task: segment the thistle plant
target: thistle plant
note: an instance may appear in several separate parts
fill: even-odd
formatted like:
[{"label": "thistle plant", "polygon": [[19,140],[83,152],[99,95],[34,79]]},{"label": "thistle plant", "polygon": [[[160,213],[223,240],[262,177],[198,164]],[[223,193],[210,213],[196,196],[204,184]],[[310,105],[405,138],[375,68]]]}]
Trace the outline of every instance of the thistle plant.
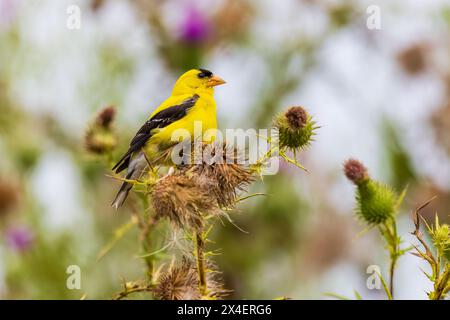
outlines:
[{"label": "thistle plant", "polygon": [[285,112],[279,114],[276,118],[274,122],[275,127],[279,130],[280,147],[289,149],[295,152],[297,150],[306,148],[313,141],[313,137],[315,134],[316,125],[311,116],[307,113],[305,109],[299,106],[292,106]]},{"label": "thistle plant", "polygon": [[[370,177],[366,168],[359,160],[349,159],[344,164],[344,172],[347,178],[356,185],[356,215],[370,227],[377,227],[381,235],[385,240],[390,256],[390,285],[388,286],[380,273],[379,276],[385,290],[388,299],[393,299],[393,282],[395,269],[398,258],[411,249],[400,249],[401,240],[397,233],[396,220],[397,211],[405,193],[398,195],[388,186],[374,180]],[[434,225],[430,226],[420,214],[421,210],[431,202],[434,198],[415,209],[413,216],[413,220],[415,228],[411,233],[416,237],[420,245],[411,245],[416,250],[411,253],[427,262],[431,268],[431,273],[422,270],[429,280],[433,282],[433,290],[427,293],[429,299],[434,300],[444,299],[450,290],[450,262],[447,255],[450,249],[450,226],[446,224],[440,224],[437,214]],[[432,245],[428,244],[421,230],[421,221],[425,224],[428,234],[431,239]],[[330,294],[330,296],[341,298],[341,296]],[[357,298],[361,299],[360,295],[356,293]]]},{"label": "thistle plant", "polygon": [[404,191],[401,195],[397,195],[389,186],[374,180],[370,177],[366,168],[360,161],[353,159],[349,159],[344,164],[344,172],[347,178],[356,185],[356,190],[355,198],[356,202],[356,213],[359,219],[365,222],[368,228],[376,227],[385,241],[390,256],[389,281],[389,292],[387,292],[388,297],[393,297],[394,291],[394,278],[395,268],[399,257],[403,255],[408,249],[400,249],[401,240],[397,233],[396,218],[398,208],[402,201],[404,196]]},{"label": "thistle plant", "polygon": [[[279,132],[274,142],[272,137],[266,139],[271,147],[267,153],[257,161],[257,163],[251,167],[252,171],[261,174],[261,168],[269,158],[275,155],[279,156],[287,162],[294,165],[303,170],[307,171],[305,167],[300,164],[297,160],[297,152],[304,150],[313,142],[316,132],[319,127],[313,119],[303,107],[299,106],[291,106],[285,111],[278,114],[273,120],[273,127]],[[293,157],[288,156],[288,152],[293,152]]]},{"label": "thistle plant", "polygon": [[102,109],[88,128],[85,135],[85,144],[87,151],[93,154],[106,156],[110,160],[112,155],[112,151],[113,151],[117,144],[117,140],[113,128],[113,123],[115,119],[116,114],[116,110],[113,106],[109,106]]},{"label": "thistle plant", "polygon": [[[193,147],[188,155],[182,154],[194,160],[171,165],[168,169],[149,167],[144,175],[137,180],[126,180],[133,185],[133,191],[142,200],[141,211],[133,200],[129,205],[132,211],[131,222],[120,228],[118,234],[123,235],[130,226],[137,225],[141,232],[140,237],[142,256],[147,269],[147,278],[130,282],[124,281],[123,290],[115,295],[113,299],[123,299],[135,293],[149,293],[156,299],[170,300],[187,299],[219,299],[228,294],[229,290],[224,289],[220,272],[214,264],[212,257],[217,254],[217,250],[208,250],[208,245],[212,242],[209,238],[216,221],[227,220],[235,226],[229,214],[237,204],[245,199],[242,195],[255,180],[265,162],[279,152],[280,157],[300,168],[305,169],[297,160],[286,155],[287,151],[297,152],[306,148],[311,142],[316,128],[315,123],[302,107],[292,107],[276,117],[273,122],[275,127],[279,130],[280,145],[269,139],[269,151],[259,158],[256,165],[251,165],[242,157],[243,150],[239,150],[226,142],[200,143],[200,150],[203,156],[206,152],[213,160],[202,157],[198,162],[195,152],[199,148]],[[182,237],[176,240],[178,251],[173,252],[170,264],[162,258],[173,246],[173,242],[169,242],[160,248],[155,248],[153,231],[160,224],[168,220],[171,232]],[[96,141],[106,141],[96,136],[111,135],[111,123],[105,126],[101,120],[97,120],[88,128],[86,147],[93,152],[99,150],[109,152],[111,144],[97,148]],[[118,239],[114,239],[113,244],[108,246],[101,253],[101,257],[107,253]],[[114,178],[122,181],[126,179],[115,176]],[[101,112],[97,119],[103,119]]]},{"label": "thistle plant", "polygon": [[[429,265],[432,273],[423,272],[430,281],[433,282],[433,290],[427,293],[430,300],[440,300],[446,298],[450,290],[450,262],[446,254],[450,249],[450,226],[447,224],[440,224],[438,216],[436,214],[434,226],[430,226],[420,214],[420,211],[430,203],[433,199],[422,205],[413,212],[413,219],[415,228],[412,233],[418,240],[422,247],[414,245],[415,252],[411,253],[426,261]],[[420,229],[421,221],[425,224],[428,233],[432,241],[433,251],[424,238],[423,234]]]}]

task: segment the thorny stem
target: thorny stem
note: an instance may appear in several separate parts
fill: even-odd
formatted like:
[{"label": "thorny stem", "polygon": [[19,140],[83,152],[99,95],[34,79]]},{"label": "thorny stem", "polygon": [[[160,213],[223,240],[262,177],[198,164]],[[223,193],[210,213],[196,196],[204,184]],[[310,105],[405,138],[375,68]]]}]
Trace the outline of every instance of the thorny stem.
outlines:
[{"label": "thorny stem", "polygon": [[420,223],[422,219],[426,224],[426,222],[420,214],[420,211],[435,199],[437,197],[433,197],[433,198],[429,200],[416,209],[413,215],[413,220],[415,225],[415,229],[412,233],[418,240],[422,245],[425,251],[420,250],[419,248],[415,246],[416,251],[418,251],[414,254],[427,261],[430,266],[432,270],[432,276],[428,276],[434,283],[434,290],[428,294],[430,300],[439,300],[445,298],[446,293],[449,291],[450,273],[450,268],[445,264],[443,273],[441,275],[441,253],[437,252],[436,258],[424,239],[422,232],[420,230]]},{"label": "thorny stem", "polygon": [[[145,253],[147,253],[151,251],[151,245],[150,232],[152,227],[154,223],[153,219],[148,219],[148,221],[141,226],[140,241],[142,245],[142,249],[143,249]],[[147,275],[150,280],[152,280],[153,276],[153,257],[151,256],[147,256],[143,258],[145,262],[147,267]]]},{"label": "thorny stem", "polygon": [[[138,210],[133,210],[133,213],[137,218],[138,223],[137,224],[140,231],[139,238],[140,244],[141,242],[141,247],[145,254],[151,252],[151,239],[150,234],[152,228],[156,221],[149,214],[144,211],[143,217],[136,211]],[[143,258],[147,268],[147,275],[148,279],[153,280],[153,274],[154,264],[153,257],[149,255],[144,255]],[[147,199],[144,196],[144,208],[148,207]]]},{"label": "thorny stem", "polygon": [[199,278],[199,289],[202,296],[205,296],[207,291],[206,274],[205,262],[204,255],[204,241],[203,237],[202,230],[196,232],[195,237],[195,255],[197,262],[197,270]]},{"label": "thorny stem", "polygon": [[381,233],[386,240],[389,250],[390,254],[389,283],[389,290],[392,297],[394,297],[394,280],[395,270],[398,259],[401,255],[399,243],[399,239],[397,233],[396,221],[391,221],[391,223],[387,222],[379,228]]},{"label": "thorny stem", "polygon": [[252,166],[254,169],[258,170],[257,168],[264,164],[264,162],[271,158],[273,154],[277,155],[281,157],[287,162],[294,165],[299,168],[307,172],[309,171],[297,161],[296,157],[296,153],[294,150],[294,159],[291,158],[286,155],[286,150],[284,147],[282,150],[277,146],[272,146],[272,142],[270,138],[267,140],[270,145],[270,149],[261,157],[257,160],[256,164]]},{"label": "thorny stem", "polygon": [[390,270],[390,277],[389,288],[392,298],[394,295],[394,277],[396,264],[398,259],[398,255],[392,256],[394,255],[391,255]]},{"label": "thorny stem", "polygon": [[132,288],[125,288],[125,290],[116,294],[112,299],[113,300],[120,300],[127,297],[129,295],[134,293],[143,292],[153,292],[153,286],[149,285],[146,285],[142,286],[136,286]]},{"label": "thorny stem", "polygon": [[393,224],[393,228],[391,236],[393,241],[392,245],[393,249],[391,252],[390,256],[391,260],[390,265],[390,282],[389,286],[392,298],[393,296],[394,298],[394,277],[395,269],[398,259],[400,255],[399,241],[398,240],[396,223],[394,220]]}]

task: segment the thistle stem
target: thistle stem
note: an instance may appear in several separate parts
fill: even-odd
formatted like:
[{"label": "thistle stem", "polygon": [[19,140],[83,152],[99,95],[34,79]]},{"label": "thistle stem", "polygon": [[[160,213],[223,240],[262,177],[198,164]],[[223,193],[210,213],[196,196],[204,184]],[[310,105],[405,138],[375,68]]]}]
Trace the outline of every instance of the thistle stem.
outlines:
[{"label": "thistle stem", "polygon": [[[143,251],[146,253],[151,252],[151,244],[150,233],[153,222],[151,219],[144,224],[142,225],[141,230],[140,239],[142,246]],[[151,256],[147,256],[143,258],[147,267],[147,275],[150,280],[152,280],[153,276],[153,257]]]},{"label": "thistle stem", "polygon": [[382,228],[380,225],[380,232],[384,237],[387,243],[388,248],[390,253],[389,284],[389,290],[392,297],[394,297],[394,280],[395,270],[398,259],[401,256],[399,239],[397,233],[397,229],[395,220],[390,223],[386,222]]},{"label": "thistle stem", "polygon": [[112,300],[121,300],[125,298],[129,295],[134,293],[143,292],[147,292],[152,293],[154,288],[152,285],[149,285],[145,286],[139,286],[129,289],[125,288],[125,290],[121,292],[120,292],[113,297]]},{"label": "thistle stem", "polygon": [[394,297],[394,279],[395,269],[398,257],[399,256],[392,257],[391,255],[390,270],[390,276],[389,289],[392,297]]},{"label": "thistle stem", "polygon": [[153,281],[154,257],[150,255],[147,255],[147,253],[151,252],[152,247],[151,236],[151,231],[155,221],[153,218],[146,210],[149,206],[147,198],[143,196],[143,206],[144,210],[141,216],[135,208],[132,213],[136,216],[138,223],[137,223],[139,230],[139,240],[142,249],[144,253],[144,262],[147,268],[147,276],[150,281]]},{"label": "thistle stem", "polygon": [[207,288],[206,277],[206,272],[204,256],[204,242],[203,238],[202,231],[197,231],[195,235],[195,254],[197,261],[197,268],[199,279],[199,289],[202,296],[206,295]]}]

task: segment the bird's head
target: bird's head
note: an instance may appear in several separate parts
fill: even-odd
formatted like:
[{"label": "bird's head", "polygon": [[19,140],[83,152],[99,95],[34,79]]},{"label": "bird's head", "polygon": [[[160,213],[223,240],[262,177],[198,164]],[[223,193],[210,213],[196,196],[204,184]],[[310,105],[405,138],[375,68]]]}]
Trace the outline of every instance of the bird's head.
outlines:
[{"label": "bird's head", "polygon": [[175,84],[173,91],[174,95],[182,94],[203,93],[213,93],[213,87],[220,85],[225,83],[225,81],[219,77],[215,75],[210,71],[203,69],[193,69],[188,71],[181,75]]}]

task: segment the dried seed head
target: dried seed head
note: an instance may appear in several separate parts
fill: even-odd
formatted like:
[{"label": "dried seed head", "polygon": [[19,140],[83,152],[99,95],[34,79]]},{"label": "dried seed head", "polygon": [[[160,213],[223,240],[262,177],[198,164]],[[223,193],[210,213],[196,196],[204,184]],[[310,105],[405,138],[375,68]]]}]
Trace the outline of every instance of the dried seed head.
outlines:
[{"label": "dried seed head", "polygon": [[215,197],[218,204],[221,208],[231,207],[235,205],[236,199],[239,192],[245,190],[248,185],[250,184],[253,179],[252,175],[248,170],[237,164],[218,164],[208,165],[202,164],[204,165],[196,165],[194,169],[197,176],[197,181],[205,188],[210,190],[211,194]]},{"label": "dried seed head", "polygon": [[199,280],[197,270],[195,266],[187,257],[183,257],[182,262],[180,266],[173,267],[169,270],[161,274],[158,281],[158,284],[154,291],[155,298],[162,300],[197,300],[205,298],[206,299],[219,299],[229,294],[231,292],[223,288],[223,283],[219,273],[216,269],[215,265],[208,261],[207,266],[206,284],[207,284],[206,296],[202,296],[199,287]]},{"label": "dried seed head", "polygon": [[201,295],[199,291],[199,287],[198,276],[195,267],[187,259],[183,257],[182,265],[178,267],[174,267],[170,270],[162,274],[159,279],[159,283],[154,292],[156,298],[162,300],[197,300],[201,299]]},{"label": "dried seed head", "polygon": [[317,128],[315,123],[302,106],[295,106],[288,109],[287,111],[280,114],[274,119],[274,125],[279,131],[279,139],[280,147],[285,147],[293,150],[305,148],[313,141],[313,137]]},{"label": "dried seed head", "polygon": [[222,299],[224,297],[229,295],[232,291],[224,288],[224,285],[221,272],[220,272],[215,264],[210,261],[207,262],[208,268],[207,266],[208,271],[207,276],[207,294],[208,298],[218,299]]},{"label": "dried seed head", "polygon": [[217,205],[214,198],[212,197],[194,180],[181,173],[177,173],[159,179],[152,191],[153,202],[152,202],[157,218],[167,218],[177,226],[181,228],[198,229],[202,228],[204,216],[208,213],[212,213],[218,210]]},{"label": "dried seed head", "polygon": [[366,168],[360,161],[353,159],[348,159],[344,164],[344,172],[347,178],[351,181],[357,185],[365,181],[370,178],[369,177],[368,172]]},{"label": "dried seed head", "polygon": [[245,190],[248,185],[253,181],[253,177],[249,169],[244,166],[244,160],[241,154],[235,148],[231,148],[225,144],[208,144],[204,145],[204,149],[207,148],[211,155],[220,155],[220,158],[215,158],[213,163],[203,161],[199,164],[187,165],[182,168],[183,172],[197,182],[199,186],[215,198],[219,207],[223,208],[227,207],[231,207],[235,204],[238,193]]},{"label": "dried seed head", "polygon": [[111,126],[115,118],[116,112],[116,110],[114,106],[108,106],[101,110],[96,119],[96,123],[101,127],[105,129],[110,129]]}]

